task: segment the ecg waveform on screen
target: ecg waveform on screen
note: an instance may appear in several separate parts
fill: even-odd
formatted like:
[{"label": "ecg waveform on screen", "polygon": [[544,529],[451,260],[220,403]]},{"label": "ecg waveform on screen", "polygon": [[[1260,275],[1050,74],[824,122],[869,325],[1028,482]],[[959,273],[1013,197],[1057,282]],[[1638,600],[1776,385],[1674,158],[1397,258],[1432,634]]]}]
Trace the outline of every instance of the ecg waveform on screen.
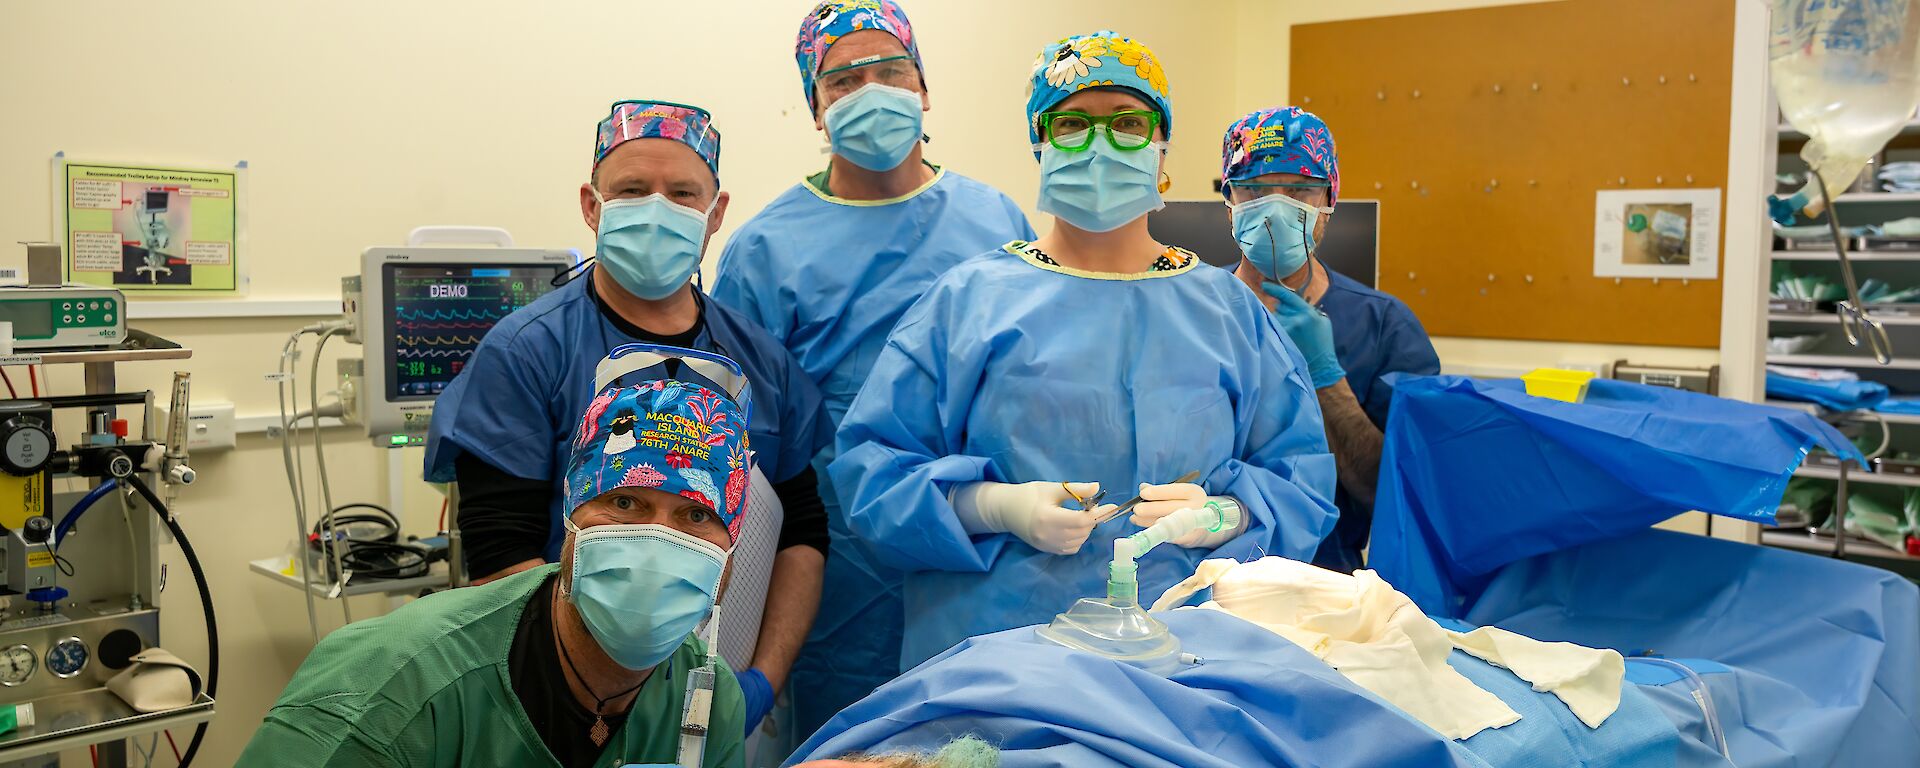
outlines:
[{"label": "ecg waveform on screen", "polygon": [[437,395],[458,374],[486,334],[500,320],[544,294],[550,287],[545,275],[510,269],[428,269],[417,272],[397,273],[392,277],[392,311],[389,335],[392,351],[391,393],[397,395]]},{"label": "ecg waveform on screen", "polygon": [[441,322],[427,321],[413,322],[399,321],[394,324],[397,331],[445,331],[478,330],[483,332],[493,326],[496,321],[487,321],[465,322],[455,321]]},{"label": "ecg waveform on screen", "polygon": [[[500,311],[489,308],[438,308],[422,309],[400,306],[395,309],[396,319],[404,323],[409,320],[418,321],[484,321],[487,328],[511,312],[511,308],[502,307]],[[463,298],[439,298],[432,301],[465,301],[470,300]]]},{"label": "ecg waveform on screen", "polygon": [[480,335],[465,336],[459,335],[433,335],[411,336],[402,334],[395,337],[396,348],[460,345],[470,347],[479,343],[481,339]]}]

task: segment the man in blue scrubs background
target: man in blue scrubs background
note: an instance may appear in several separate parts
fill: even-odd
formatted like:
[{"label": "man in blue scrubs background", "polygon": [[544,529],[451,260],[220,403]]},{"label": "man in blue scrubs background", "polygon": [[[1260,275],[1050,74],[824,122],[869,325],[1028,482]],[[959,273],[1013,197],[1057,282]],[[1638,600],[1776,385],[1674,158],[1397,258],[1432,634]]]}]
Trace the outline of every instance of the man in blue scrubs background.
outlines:
[{"label": "man in blue scrubs background", "polygon": [[1339,196],[1338,159],[1330,129],[1320,118],[1297,107],[1276,107],[1253,112],[1229,126],[1223,140],[1223,193],[1232,209],[1233,231],[1245,258],[1236,273],[1259,294],[1307,360],[1325,420],[1327,439],[1338,465],[1338,522],[1313,559],[1316,564],[1346,572],[1362,567],[1362,552],[1370,532],[1384,428],[1392,392],[1379,378],[1395,371],[1429,376],[1440,372],[1439,360],[1420,321],[1402,301],[1328,269],[1313,255]]},{"label": "man in blue scrubs background", "polygon": [[788,352],[751,320],[706,297],[691,283],[709,238],[720,226],[729,198],[718,186],[719,135],[703,109],[664,102],[621,101],[600,124],[591,178],[580,190],[581,215],[596,235],[596,257],[589,271],[506,318],[487,333],[468,364],[437,400],[426,456],[428,481],[460,483],[460,521],[468,570],[481,584],[558,560],[564,533],[561,523],[570,434],[595,393],[595,367],[613,348],[636,341],[715,352],[739,362],[753,388],[751,447],[782,506],[783,518],[752,662],[738,672],[751,730],[769,710],[806,635],[818,604],[828,543],[825,513],[810,458],[832,438],[817,388]]},{"label": "man in blue scrubs background", "polygon": [[[837,426],[861,387],[896,321],[936,278],[956,264],[1034,234],[1020,209],[1000,191],[923,160],[922,114],[931,107],[916,39],[907,17],[895,0],[831,0],[819,4],[802,20],[795,51],[806,101],[833,149],[828,168],[784,192],[730,238],[720,262],[713,296],[761,325],[790,350],[824,395],[829,415]],[[846,526],[832,488],[823,487],[832,532],[832,548],[818,620],[794,672],[795,730],[805,735],[897,673],[902,632],[901,575],[876,563]],[[823,481],[831,447],[815,464]]]}]

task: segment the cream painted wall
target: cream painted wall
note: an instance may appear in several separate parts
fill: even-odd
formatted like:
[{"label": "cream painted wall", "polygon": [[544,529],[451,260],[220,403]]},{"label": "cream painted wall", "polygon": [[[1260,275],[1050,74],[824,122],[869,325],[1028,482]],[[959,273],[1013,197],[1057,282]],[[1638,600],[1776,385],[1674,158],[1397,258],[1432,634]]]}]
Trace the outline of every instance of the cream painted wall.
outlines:
[{"label": "cream painted wall", "polygon": [[[1270,2],[1247,1],[1238,3],[1234,53],[1241,75],[1236,86],[1236,101],[1242,112],[1289,102],[1291,25],[1518,4],[1540,0],[1345,0],[1335,3],[1277,0]],[[1574,363],[1589,364],[1628,359],[1637,363],[1700,367],[1717,364],[1720,351],[1711,349],[1626,345],[1564,344],[1529,341],[1440,337],[1433,341],[1447,372],[1493,372]],[[1333,126],[1336,138],[1340,127]]]},{"label": "cream painted wall", "polygon": [[[591,250],[592,237],[579,218],[575,190],[588,172],[594,126],[612,99],[651,96],[710,107],[725,138],[722,177],[734,200],[727,231],[825,161],[792,64],[793,35],[811,0],[738,0],[722,3],[522,3],[499,0],[346,1],[322,6],[230,0],[161,3],[101,2],[0,4],[0,265],[19,265],[24,257],[13,241],[50,238],[48,159],[56,150],[92,159],[215,164],[249,161],[248,240],[253,299],[331,299],[365,247],[400,243],[411,228],[427,223],[505,226],[523,244]],[[1225,0],[1184,3],[1100,0],[938,2],[907,0],[926,61],[931,98],[929,159],[999,187],[1031,210],[1038,173],[1022,128],[1026,73],[1042,45],[1069,34],[1109,27],[1147,40],[1165,60],[1176,103],[1171,198],[1207,198],[1217,165],[1215,130],[1235,114],[1233,53],[1220,31],[1232,27],[1234,6]],[[304,606],[297,593],[249,573],[245,562],[283,551],[294,534],[277,441],[249,435],[235,451],[197,455],[202,481],[180,497],[183,526],[206,561],[222,624],[223,688],[203,765],[229,765],[310,646]],[[233,401],[242,416],[272,413],[274,388],[263,380],[286,334],[314,318],[138,322],[197,350],[185,364],[147,363],[122,368],[122,386],[162,388],[175,366],[194,371],[196,399]],[[386,458],[346,430],[333,431],[329,453],[337,500],[385,500]],[[191,661],[205,658],[199,612],[176,556],[163,633],[168,645]],[[437,511],[437,497],[410,481],[407,515],[425,530]],[[78,371],[55,371],[59,391],[79,391]],[[335,605],[323,614],[329,628],[341,622]],[[408,451],[409,473],[418,473],[419,451]],[[355,603],[358,618],[382,606]]]}]

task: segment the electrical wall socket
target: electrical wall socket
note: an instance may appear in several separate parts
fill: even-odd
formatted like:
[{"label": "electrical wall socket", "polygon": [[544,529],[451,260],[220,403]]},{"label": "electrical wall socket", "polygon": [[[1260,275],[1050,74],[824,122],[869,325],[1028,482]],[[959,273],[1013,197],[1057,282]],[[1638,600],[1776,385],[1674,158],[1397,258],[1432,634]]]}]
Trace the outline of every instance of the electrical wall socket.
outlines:
[{"label": "electrical wall socket", "polygon": [[[188,421],[188,451],[192,451],[232,449],[236,446],[235,407],[231,402],[209,402],[193,401],[190,407]],[[168,413],[164,407],[156,406],[157,415],[161,426],[168,422]]]}]

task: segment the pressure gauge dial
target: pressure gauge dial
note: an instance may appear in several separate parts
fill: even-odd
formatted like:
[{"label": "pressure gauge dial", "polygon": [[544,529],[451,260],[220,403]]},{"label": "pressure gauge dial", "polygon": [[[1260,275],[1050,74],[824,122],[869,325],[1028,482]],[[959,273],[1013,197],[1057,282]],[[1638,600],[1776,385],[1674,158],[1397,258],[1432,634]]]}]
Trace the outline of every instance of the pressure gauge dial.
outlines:
[{"label": "pressure gauge dial", "polygon": [[38,662],[37,656],[27,644],[17,644],[0,651],[0,686],[12,687],[21,685],[28,681],[36,670]]},{"label": "pressure gauge dial", "polygon": [[56,642],[46,655],[46,664],[50,672],[56,676],[63,679],[75,677],[84,670],[88,662],[90,654],[85,642],[77,637],[69,637]]},{"label": "pressure gauge dial", "polygon": [[54,439],[45,422],[32,411],[45,408],[45,404],[31,401],[17,401],[0,405],[0,470],[15,476],[28,476],[40,472],[53,457]]}]

